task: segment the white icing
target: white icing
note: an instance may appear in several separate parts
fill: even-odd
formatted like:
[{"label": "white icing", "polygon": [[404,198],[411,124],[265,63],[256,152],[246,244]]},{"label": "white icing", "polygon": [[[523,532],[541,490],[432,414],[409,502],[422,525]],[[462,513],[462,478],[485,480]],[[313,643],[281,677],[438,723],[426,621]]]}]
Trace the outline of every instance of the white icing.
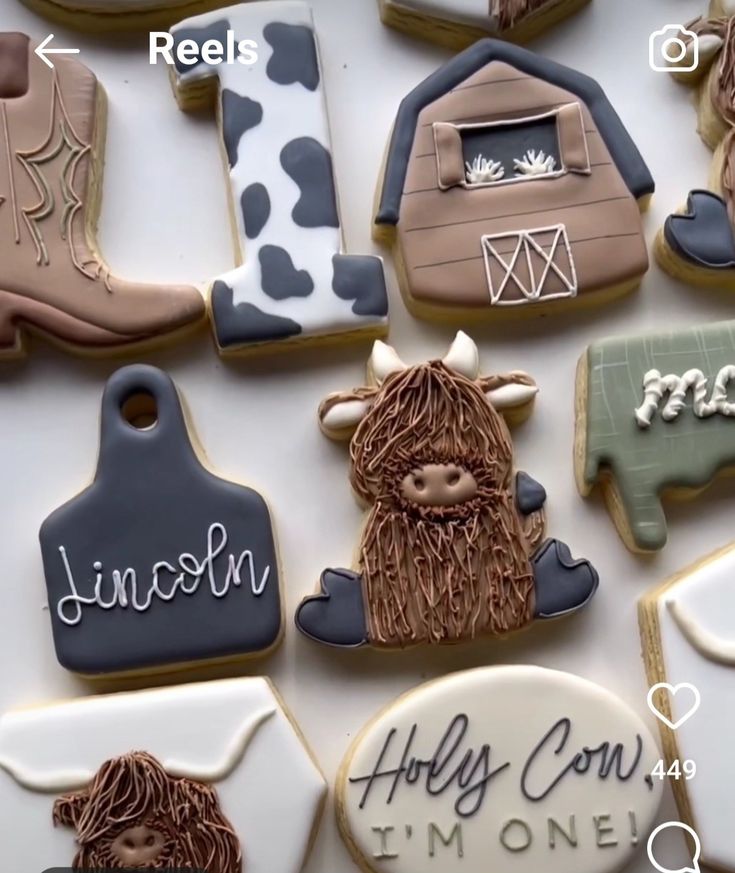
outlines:
[{"label": "white icing", "polygon": [[666,600],[666,606],[683,635],[694,649],[704,657],[726,666],[735,666],[735,638],[721,638],[710,632],[703,626],[698,624],[687,608],[678,603],[675,599]]},{"label": "white icing", "polygon": [[[193,774],[216,774],[217,770],[227,774],[215,784],[224,812],[241,839],[248,873],[299,873],[325,793],[325,783],[278,698],[265,678],[246,678],[81,699],[44,708],[9,713],[0,720],[0,758],[5,769],[43,783],[50,792],[64,791],[67,783],[78,785],[79,776],[95,772],[104,761],[134,750],[146,750],[168,766]],[[0,774],[0,834],[8,870],[42,870],[70,864],[74,855],[74,834],[69,828],[53,828],[51,812],[55,796],[28,789],[6,772]]]},{"label": "white icing", "polygon": [[[177,76],[180,82],[187,83],[217,76],[222,90],[227,89],[257,102],[263,107],[263,120],[240,138],[238,163],[228,171],[238,239],[237,268],[217,278],[233,288],[233,303],[249,302],[266,313],[293,320],[302,327],[301,336],[326,334],[358,330],[374,323],[385,323],[385,317],[356,315],[353,311],[354,299],[342,300],[333,291],[333,256],[343,251],[340,227],[303,228],[295,224],[291,214],[300,197],[300,189],[281,166],[280,155],[283,147],[294,139],[305,137],[313,138],[331,153],[331,141],[321,69],[319,87],[312,91],[301,84],[281,85],[268,78],[266,70],[273,51],[263,32],[267,25],[277,22],[306,27],[314,31],[312,14],[308,4],[294,0],[268,0],[227,7],[226,17],[238,40],[251,39],[258,43],[258,61],[250,66],[234,63],[210,67],[200,64]],[[307,270],[315,288],[309,295],[276,300],[262,290],[258,252],[267,245],[282,247],[290,254],[296,270]],[[256,239],[247,240],[240,204],[243,192],[250,184],[263,184],[267,189],[271,206],[269,218]],[[223,19],[223,12],[216,11],[185,20],[172,29],[204,28]]]},{"label": "white icing", "polygon": [[451,675],[419,687],[382,712],[357,738],[345,761],[337,786],[342,829],[369,867],[380,873],[414,873],[418,870],[440,870],[444,873],[486,873],[490,870],[511,870],[515,873],[613,873],[640,848],[653,825],[663,792],[661,781],[646,779],[661,754],[643,721],[621,701],[602,688],[573,675],[530,666],[484,668]]},{"label": "white icing", "polygon": [[[666,590],[657,603],[657,608],[666,681],[672,684],[691,683],[699,690],[701,701],[698,711],[676,730],[676,741],[679,760],[696,760],[697,776],[686,782],[685,787],[695,826],[701,841],[703,863],[724,870],[735,870],[735,844],[732,839],[732,819],[729,787],[735,779],[735,758],[732,754],[731,726],[735,720],[735,670],[697,650],[675,619],[677,611],[695,631],[697,636],[707,640],[728,641],[734,638],[732,617],[735,613],[735,548],[731,548],[718,556],[701,564]],[[670,699],[673,722],[679,720],[691,701],[677,696]],[[673,614],[668,606],[669,602],[677,604]]]},{"label": "white icing", "polygon": [[377,340],[374,344],[369,361],[368,368],[379,386],[390,374],[404,370],[408,367],[401,359],[393,347],[388,345],[381,340]]},{"label": "white icing", "polygon": [[494,33],[498,30],[496,21],[489,11],[489,0],[388,0],[388,6],[404,7],[439,19],[472,25],[486,29],[490,33]]},{"label": "white icing", "polygon": [[[191,553],[181,553],[173,564],[165,560],[154,563],[151,572],[151,578],[146,587],[139,581],[137,571],[129,567],[123,570],[113,569],[110,575],[110,581],[106,583],[104,566],[98,561],[94,561],[95,583],[93,596],[86,597],[79,594],[65,546],[58,547],[71,593],[59,599],[55,610],[60,621],[69,626],[77,626],[83,619],[83,606],[93,606],[106,610],[130,608],[137,612],[147,612],[155,598],[165,603],[173,601],[178,594],[193,595],[198,591],[203,580],[207,581],[211,595],[218,599],[224,598],[232,589],[241,587],[243,566],[247,566],[250,587],[254,596],[261,596],[270,577],[271,567],[266,564],[260,576],[256,566],[256,559],[251,550],[245,550],[237,556],[231,553],[226,556],[224,579],[218,578],[217,559],[224,554],[229,538],[224,524],[217,522],[210,525],[207,534],[205,557],[200,561]],[[112,590],[105,599],[105,585]],[[165,585],[161,577],[165,574]]]},{"label": "white icing", "polygon": [[687,393],[692,390],[692,409],[696,417],[705,418],[718,414],[728,417],[735,417],[735,403],[729,402],[727,396],[729,383],[735,376],[735,366],[728,365],[720,369],[715,378],[710,399],[706,400],[708,383],[704,373],[699,369],[694,368],[687,371],[681,376],[671,374],[664,376],[656,369],[651,369],[645,373],[643,382],[644,396],[642,404],[635,410],[635,416],[638,426],[643,429],[648,428],[665,395],[669,395],[661,413],[661,418],[668,422],[676,420],[686,404]]},{"label": "white icing", "polygon": [[[518,306],[555,299],[576,297],[579,288],[576,269],[565,224],[524,230],[482,235],[481,240],[491,306]],[[554,277],[562,283],[562,290],[555,290],[557,283],[549,291],[546,286],[548,277]],[[514,287],[521,291],[521,297],[510,297],[505,294],[508,287]],[[543,268],[534,268],[534,261],[543,264]],[[562,254],[561,264],[556,262],[560,250]],[[568,264],[568,273],[564,268],[564,259]],[[526,270],[518,270],[520,264]],[[511,245],[512,251],[505,253]]]},{"label": "white icing", "polygon": [[479,376],[479,353],[476,343],[464,332],[459,330],[443,362],[447,367],[474,381]]},{"label": "white icing", "polygon": [[521,159],[514,159],[514,164],[516,175],[523,176],[533,176],[550,175],[554,173],[556,165],[556,160],[552,155],[547,156],[541,149],[537,152],[530,148]]},{"label": "white icing", "polygon": [[539,390],[537,386],[533,385],[531,386],[523,384],[509,384],[493,390],[486,392],[486,397],[493,407],[498,410],[523,406],[530,402],[535,397]]},{"label": "white icing", "polygon": [[327,430],[338,431],[353,427],[362,420],[369,410],[371,405],[369,401],[355,400],[351,400],[338,403],[331,407],[322,418],[322,424]]},{"label": "white icing", "polygon": [[465,162],[466,171],[465,175],[467,181],[471,184],[479,184],[495,182],[501,180],[506,174],[501,162],[494,161],[492,158],[486,158],[479,153],[474,159],[472,163]]}]

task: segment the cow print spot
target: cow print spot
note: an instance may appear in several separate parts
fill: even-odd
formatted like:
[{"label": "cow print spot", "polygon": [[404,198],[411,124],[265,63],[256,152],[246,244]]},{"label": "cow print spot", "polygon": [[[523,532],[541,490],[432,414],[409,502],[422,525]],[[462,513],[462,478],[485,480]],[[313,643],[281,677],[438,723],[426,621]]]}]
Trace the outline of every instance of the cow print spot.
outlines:
[{"label": "cow print spot", "polygon": [[281,300],[293,297],[306,297],[314,291],[314,283],[309,273],[305,270],[297,270],[289,253],[283,248],[272,245],[265,245],[260,250],[258,255],[261,267],[261,285],[263,290],[267,295],[276,300]]},{"label": "cow print spot", "polygon": [[[223,45],[227,45],[227,32],[230,28],[230,23],[225,19],[217,21],[210,25],[202,28],[196,28],[190,27],[178,29],[173,31],[174,42],[173,47],[175,69],[180,75],[191,71],[202,62],[201,53],[201,48],[207,40],[215,40]],[[185,40],[193,40],[200,49],[194,63],[184,64],[179,58],[178,50],[179,46]]]},{"label": "cow print spot", "polygon": [[301,326],[291,319],[267,313],[252,304],[244,302],[233,305],[233,289],[224,282],[220,280],[215,282],[212,291],[212,308],[215,330],[219,347],[224,348],[261,342],[286,339],[302,332]]},{"label": "cow print spot", "polygon": [[298,82],[310,91],[315,91],[319,85],[320,75],[315,39],[311,28],[301,25],[292,25],[284,23],[271,23],[264,28],[264,36],[273,49],[273,54],[267,64],[266,75],[277,84],[288,85]]},{"label": "cow print spot", "polygon": [[300,197],[292,212],[292,218],[297,225],[304,228],[327,227],[339,228],[339,223],[331,157],[329,152],[315,139],[308,137],[303,137],[290,141],[281,151],[280,159],[282,167],[298,186],[300,190]]},{"label": "cow print spot", "polygon": [[383,265],[381,258],[359,255],[334,255],[333,260],[333,291],[341,300],[355,300],[351,310],[355,315],[385,317],[388,312],[388,300]]},{"label": "cow print spot", "polygon": [[270,217],[271,205],[269,195],[265,186],[260,183],[255,183],[248,186],[243,192],[241,199],[241,206],[245,231],[247,238],[252,240],[258,237]]},{"label": "cow print spot", "polygon": [[229,164],[231,168],[237,164],[239,143],[244,133],[260,124],[263,117],[263,109],[261,104],[252,100],[246,96],[242,96],[226,88],[222,93],[222,119],[223,137]]}]

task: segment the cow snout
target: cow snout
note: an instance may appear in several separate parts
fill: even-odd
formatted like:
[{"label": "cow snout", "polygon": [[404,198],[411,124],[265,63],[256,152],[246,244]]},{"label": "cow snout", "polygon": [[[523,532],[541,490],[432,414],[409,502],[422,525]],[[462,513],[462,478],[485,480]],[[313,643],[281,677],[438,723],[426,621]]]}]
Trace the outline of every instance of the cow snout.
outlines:
[{"label": "cow snout", "polygon": [[463,503],[475,497],[478,487],[474,476],[467,470],[456,464],[427,464],[415,469],[403,479],[401,489],[404,498],[414,503],[425,506],[451,506]]},{"label": "cow snout", "polygon": [[124,830],[114,840],[111,847],[112,852],[123,866],[134,867],[143,867],[151,864],[156,861],[164,848],[165,840],[164,836],[161,832],[145,826],[136,826]]}]

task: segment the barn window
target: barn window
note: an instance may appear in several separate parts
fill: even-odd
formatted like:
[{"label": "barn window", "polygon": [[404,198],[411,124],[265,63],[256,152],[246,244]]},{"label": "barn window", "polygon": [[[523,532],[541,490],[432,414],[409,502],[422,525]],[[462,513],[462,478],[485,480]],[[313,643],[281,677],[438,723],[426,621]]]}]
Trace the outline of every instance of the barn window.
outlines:
[{"label": "barn window", "polygon": [[433,125],[440,188],[446,189],[456,186],[471,188],[556,177],[572,172],[589,174],[590,166],[580,104],[573,103],[546,114],[528,118],[469,124],[437,123]]}]

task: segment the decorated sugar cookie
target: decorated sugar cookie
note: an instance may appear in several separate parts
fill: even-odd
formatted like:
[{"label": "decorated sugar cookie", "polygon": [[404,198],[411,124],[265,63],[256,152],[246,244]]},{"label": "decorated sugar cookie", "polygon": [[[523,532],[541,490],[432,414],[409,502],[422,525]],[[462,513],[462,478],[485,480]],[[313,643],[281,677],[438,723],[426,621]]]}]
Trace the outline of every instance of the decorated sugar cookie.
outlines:
[{"label": "decorated sugar cookie", "polygon": [[205,304],[202,294],[194,287],[132,283],[115,277],[104,262],[94,241],[101,196],[105,118],[105,92],[93,73],[73,57],[57,55],[52,69],[35,53],[35,44],[22,33],[0,33],[0,178],[0,358],[22,355],[27,332],[40,334],[71,351],[83,354],[106,354],[160,344],[205,322]]},{"label": "decorated sugar cookie", "polygon": [[71,28],[87,31],[150,30],[167,27],[185,16],[227,5],[228,0],[20,0],[29,7],[50,20]]},{"label": "decorated sugar cookie", "polygon": [[544,537],[546,491],[525,472],[515,472],[508,425],[528,417],[537,389],[533,379],[521,372],[480,377],[478,349],[469,337],[460,332],[445,358],[407,367],[392,348],[377,341],[368,364],[368,386],[329,396],[319,407],[320,425],[328,438],[350,440],[351,483],[358,498],[369,510],[361,537],[355,570],[327,569],[322,574],[319,593],[303,600],[295,621],[302,633],[319,642],[342,647],[369,646],[396,650],[418,644],[456,643],[484,636],[503,636],[535,621],[571,614],[587,604],[597,589],[598,575],[587,560],[573,560],[565,543]]},{"label": "decorated sugar cookie", "polygon": [[258,492],[215,476],[201,464],[190,440],[175,386],[165,372],[136,364],[116,372],[107,383],[102,403],[100,455],[94,480],[88,488],[53,513],[41,526],[40,539],[48,596],[48,606],[58,661],[69,670],[89,676],[163,670],[265,654],[279,642],[282,630],[278,559],[268,506]]},{"label": "decorated sugar cookie", "polygon": [[575,448],[575,467],[579,491],[586,496],[599,485],[619,533],[628,548],[639,553],[662,549],[668,537],[661,495],[676,497],[696,496],[719,473],[730,469],[735,461],[735,404],[729,400],[729,384],[735,376],[735,322],[721,322],[672,331],[609,339],[592,344],[579,361],[577,376],[577,422]]},{"label": "decorated sugar cookie", "polygon": [[452,60],[417,87],[400,103],[380,185],[373,231],[375,238],[392,246],[405,303],[418,317],[492,318],[556,313],[573,305],[601,303],[636,288],[649,265],[640,213],[654,189],[653,179],[636,146],[598,84],[591,78],[523,49],[495,40],[482,40]]},{"label": "decorated sugar cookie", "polygon": [[516,42],[526,42],[583,7],[590,0],[379,0],[381,18],[386,25],[455,49],[462,49],[485,36],[492,36]]},{"label": "decorated sugar cookie", "polygon": [[735,158],[735,104],[733,100],[733,77],[735,73],[735,2],[731,0],[712,0],[709,14],[685,26],[688,32],[696,35],[694,39],[683,37],[689,49],[678,65],[671,67],[675,77],[696,88],[697,130],[704,141],[714,152],[708,190],[694,190],[689,193],[685,207],[668,217],[657,237],[655,249],[659,265],[674,277],[693,284],[735,287],[735,203],[732,179],[733,165]]},{"label": "decorated sugar cookie", "polygon": [[323,83],[311,10],[305,3],[286,0],[242,4],[182,22],[171,31],[177,46],[190,39],[202,47],[209,39],[225,40],[228,29],[239,39],[253,39],[259,46],[257,63],[209,64],[202,59],[193,65],[175,64],[175,89],[181,108],[187,110],[209,106],[216,96],[231,195],[233,228],[238,245],[238,267],[211,283],[211,312],[217,344],[223,354],[245,353],[271,345],[381,336],[387,332],[387,299],[382,260],[376,256],[344,253]]},{"label": "decorated sugar cookie", "polygon": [[671,781],[681,820],[693,827],[701,842],[701,861],[708,867],[724,871],[735,871],[735,849],[728,803],[723,800],[723,789],[735,774],[735,766],[728,734],[734,716],[735,684],[735,636],[733,630],[735,547],[729,546],[690,566],[642,599],[639,608],[643,655],[650,684],[667,683],[677,689],[675,693],[665,689],[657,691],[656,706],[677,729],[659,722],[668,768],[677,768],[681,775]]},{"label": "decorated sugar cookie", "polygon": [[5,863],[10,870],[84,869],[200,870],[206,873],[300,873],[319,817],[327,786],[281,700],[266,678],[246,678],[105,696],[96,696],[8,713],[0,719],[0,803],[4,811],[0,825]]},{"label": "decorated sugar cookie", "polygon": [[411,690],[376,716],[357,737],[344,760],[337,778],[336,798],[339,829],[359,866],[376,873],[406,873],[434,869],[449,873],[484,873],[489,870],[513,870],[517,873],[614,873],[644,847],[661,801],[662,783],[650,774],[660,756],[654,740],[640,717],[606,689],[573,675],[532,666],[480,668],[443,677]]}]

